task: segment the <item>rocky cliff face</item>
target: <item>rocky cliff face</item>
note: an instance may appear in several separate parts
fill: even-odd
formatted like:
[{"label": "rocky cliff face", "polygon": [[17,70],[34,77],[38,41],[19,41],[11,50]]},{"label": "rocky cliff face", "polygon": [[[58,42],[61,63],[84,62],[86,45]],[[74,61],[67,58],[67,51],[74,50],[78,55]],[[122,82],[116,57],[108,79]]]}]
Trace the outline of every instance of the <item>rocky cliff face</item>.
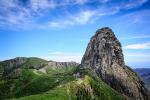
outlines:
[{"label": "rocky cliff face", "polygon": [[118,40],[110,28],[106,27],[96,31],[95,35],[92,37],[88,45],[85,53],[82,59],[81,66],[83,68],[89,68],[92,70],[94,70],[101,79],[113,88],[120,93],[122,93],[127,99],[132,100],[150,100],[148,92],[144,84],[133,70],[126,66],[124,62],[124,59],[120,42]]},{"label": "rocky cliff face", "polygon": [[21,72],[20,68],[23,67],[21,65],[25,63],[27,60],[27,58],[23,57],[18,57],[14,59],[13,59],[0,62],[0,70],[1,68],[0,73],[0,80],[3,76],[3,78],[6,77],[15,77],[19,76]]},{"label": "rocky cliff face", "polygon": [[58,68],[67,67],[65,68],[73,66],[78,66],[79,64],[75,62],[59,62],[53,61],[49,61],[48,64],[49,67]]}]

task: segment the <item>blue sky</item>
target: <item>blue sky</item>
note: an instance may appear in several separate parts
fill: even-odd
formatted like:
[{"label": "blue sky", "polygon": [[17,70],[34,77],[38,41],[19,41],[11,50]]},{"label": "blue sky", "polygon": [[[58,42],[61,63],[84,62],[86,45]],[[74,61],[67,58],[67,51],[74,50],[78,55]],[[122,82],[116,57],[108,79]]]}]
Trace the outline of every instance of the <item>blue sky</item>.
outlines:
[{"label": "blue sky", "polygon": [[91,36],[93,36],[96,30],[102,27],[106,26],[111,27],[118,38],[122,44],[125,60],[126,64],[133,68],[144,67],[150,67],[150,27],[149,29],[150,21],[150,0],[0,0],[0,61],[20,56],[31,57],[31,56],[38,57],[50,60],[63,61],[73,61],[80,62]]}]

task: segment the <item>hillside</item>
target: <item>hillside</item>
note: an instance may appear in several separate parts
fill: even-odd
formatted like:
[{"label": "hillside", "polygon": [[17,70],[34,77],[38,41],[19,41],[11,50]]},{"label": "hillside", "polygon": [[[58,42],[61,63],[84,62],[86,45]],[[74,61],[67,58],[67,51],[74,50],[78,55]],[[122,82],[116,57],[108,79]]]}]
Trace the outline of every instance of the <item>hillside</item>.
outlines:
[{"label": "hillside", "polygon": [[[73,62],[65,62],[47,61],[39,58],[33,57],[19,57],[12,59],[0,62],[0,100],[10,99],[17,100],[150,100],[150,94],[144,83],[134,70],[127,66],[124,61],[124,57],[121,44],[117,38],[112,30],[108,27],[103,27],[105,28],[98,29],[88,44],[87,48],[80,64]],[[149,78],[149,73],[143,74],[143,71],[138,71],[142,73],[141,76],[144,77]]]},{"label": "hillside", "polygon": [[[77,99],[82,100],[86,98],[87,99],[92,100],[96,99],[103,100],[104,98],[107,100],[111,99],[115,100],[119,100],[123,99],[123,97],[109,86],[106,84],[101,80],[97,78],[97,79],[87,72],[89,71],[84,69],[79,69],[78,65],[73,66],[61,67],[55,67],[47,66],[48,61],[42,60],[44,59],[34,58],[17,58],[13,59],[9,60],[1,62],[0,61],[1,69],[4,69],[1,73],[3,72],[0,83],[0,98],[1,100],[5,99],[9,99],[11,98],[19,100],[31,100],[36,99],[43,100],[41,99],[48,100],[61,100],[59,99],[67,100],[71,98],[71,99],[75,100]],[[18,62],[13,63],[17,59],[19,59]],[[46,72],[42,70],[45,68]],[[83,75],[80,77],[79,73]],[[9,66],[12,65],[12,61],[14,66]],[[2,68],[6,66],[8,66],[6,68]],[[8,67],[11,67],[11,69],[8,69]],[[9,74],[7,73],[11,73],[11,75]]]}]

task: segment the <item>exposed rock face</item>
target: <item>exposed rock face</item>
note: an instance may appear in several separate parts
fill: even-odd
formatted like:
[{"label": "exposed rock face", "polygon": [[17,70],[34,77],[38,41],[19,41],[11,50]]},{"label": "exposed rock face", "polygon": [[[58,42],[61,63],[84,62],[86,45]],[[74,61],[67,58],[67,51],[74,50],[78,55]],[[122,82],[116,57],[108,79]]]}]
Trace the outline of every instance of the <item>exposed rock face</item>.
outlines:
[{"label": "exposed rock face", "polygon": [[4,68],[8,70],[10,69],[22,67],[19,65],[21,65],[27,61],[27,58],[23,57],[17,57],[17,58],[5,61],[5,62],[9,62],[7,63],[6,63]]},{"label": "exposed rock face", "polygon": [[21,65],[25,63],[27,60],[27,58],[23,57],[17,57],[17,58],[9,60],[8,60],[1,62],[0,61],[0,65],[1,71],[0,72],[1,74],[0,79],[3,77],[16,77],[20,75],[21,71],[20,66],[21,68]]},{"label": "exposed rock face", "polygon": [[120,93],[122,93],[127,99],[132,100],[150,100],[148,92],[144,84],[133,70],[126,66],[124,62],[124,59],[120,42],[118,40],[110,28],[106,27],[96,31],[96,33],[91,39],[88,45],[85,53],[82,59],[81,66],[83,68],[89,68],[92,70],[94,70],[101,79],[113,88]]},{"label": "exposed rock face", "polygon": [[72,67],[80,65],[79,64],[75,62],[61,62],[49,61],[48,64],[49,67],[57,68],[68,67]]}]

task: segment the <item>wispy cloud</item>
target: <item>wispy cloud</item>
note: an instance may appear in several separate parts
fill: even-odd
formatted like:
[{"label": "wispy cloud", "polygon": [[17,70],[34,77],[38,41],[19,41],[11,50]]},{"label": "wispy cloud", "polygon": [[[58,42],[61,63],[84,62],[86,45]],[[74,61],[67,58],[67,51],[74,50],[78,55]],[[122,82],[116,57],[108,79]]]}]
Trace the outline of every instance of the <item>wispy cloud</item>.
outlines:
[{"label": "wispy cloud", "polygon": [[145,10],[136,11],[132,12],[130,12],[119,17],[117,17],[116,21],[117,19],[116,27],[124,26],[124,28],[129,28],[134,25],[137,25],[135,26],[141,25],[142,28],[142,25],[144,29],[145,28],[145,24],[150,24],[149,17],[150,19],[150,10],[149,9],[145,9]]},{"label": "wispy cloud", "polygon": [[100,0],[99,2],[104,3],[106,3],[112,0]]},{"label": "wispy cloud", "polygon": [[143,39],[150,38],[150,35],[140,35],[136,36],[125,37],[119,38],[122,40],[129,40],[132,39],[130,40],[135,39]]},{"label": "wispy cloud", "polygon": [[130,57],[150,57],[150,54],[145,53],[141,53],[137,52],[135,53],[136,52],[132,53],[125,53],[125,56]]},{"label": "wispy cloud", "polygon": [[62,19],[60,20],[61,19],[54,21],[50,21],[48,24],[49,26],[54,27],[64,27],[70,25],[81,24],[85,24],[91,21],[92,21],[92,19],[94,16],[96,12],[95,11],[87,10],[85,11],[81,11],[81,12],[74,15],[70,15],[66,16],[66,17],[63,21]]},{"label": "wispy cloud", "polygon": [[[136,65],[136,63],[141,64],[145,62],[150,63],[150,53],[138,52],[128,52],[124,53],[125,62],[130,63],[128,62],[133,63]],[[142,67],[142,66],[141,65],[141,67]]]},{"label": "wispy cloud", "polygon": [[[138,0],[130,2],[130,1],[112,3],[112,5],[107,5],[107,2],[111,2],[111,0],[100,0],[102,1],[96,0],[50,0],[29,0],[25,1],[17,0],[1,0],[0,7],[0,27],[8,27],[6,26],[13,27],[29,27],[27,28],[34,27],[58,27],[70,25],[80,24],[84,24],[89,23],[93,21],[95,21],[103,16],[114,14],[115,14],[121,10],[122,9],[129,9],[140,6],[146,2],[148,1],[146,0]],[[62,12],[67,12],[67,14],[65,13],[61,13],[62,16],[65,16],[63,17],[57,17],[61,14],[60,13],[53,15],[52,11],[56,10],[57,9],[66,9]],[[95,3],[93,2],[98,3],[102,6],[96,6],[95,8],[91,7],[87,7],[89,3]],[[76,12],[70,11],[70,8],[68,7],[75,7],[73,6],[78,6]],[[45,17],[49,17],[50,20],[47,19],[47,21],[41,23],[41,20],[45,18]],[[50,17],[55,16],[55,19],[54,19]],[[105,3],[105,5],[104,6],[101,4]],[[80,9],[79,8],[82,8],[82,10]]]},{"label": "wispy cloud", "polygon": [[135,1],[130,1],[127,3],[122,3],[120,6],[124,7],[125,9],[129,9],[137,7],[142,5],[148,1],[149,0],[133,0]]},{"label": "wispy cloud", "polygon": [[75,0],[77,4],[84,4],[89,0]]},{"label": "wispy cloud", "polygon": [[150,49],[150,42],[146,42],[148,43],[135,44],[128,45],[123,48],[125,49]]},{"label": "wispy cloud", "polygon": [[80,25],[78,24],[83,25],[89,23],[89,24],[92,23],[103,16],[110,15],[112,15],[118,12],[118,9],[114,8],[107,8],[109,9],[102,8],[98,8],[100,9],[92,10],[88,10],[90,9],[84,10],[83,10],[77,13],[72,15],[72,14],[67,15],[65,18],[66,19],[61,19],[53,21],[50,21],[47,26],[54,27],[65,27],[69,25]]},{"label": "wispy cloud", "polygon": [[44,0],[42,0],[42,2],[39,0],[30,0],[29,2],[30,6],[34,11],[38,11],[38,10],[42,9],[46,10],[44,9],[55,8],[57,6],[54,1]]}]

